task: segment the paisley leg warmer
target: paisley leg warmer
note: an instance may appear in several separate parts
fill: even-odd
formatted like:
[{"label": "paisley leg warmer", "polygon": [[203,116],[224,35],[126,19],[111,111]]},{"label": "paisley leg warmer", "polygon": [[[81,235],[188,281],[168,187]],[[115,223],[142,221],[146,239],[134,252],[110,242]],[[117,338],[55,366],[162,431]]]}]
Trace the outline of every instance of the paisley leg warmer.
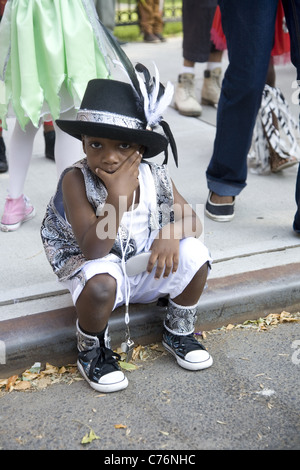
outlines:
[{"label": "paisley leg warmer", "polygon": [[196,321],[197,305],[189,306],[184,306],[178,305],[169,298],[169,302],[164,323],[165,328],[170,332],[177,335],[187,335],[193,333]]}]

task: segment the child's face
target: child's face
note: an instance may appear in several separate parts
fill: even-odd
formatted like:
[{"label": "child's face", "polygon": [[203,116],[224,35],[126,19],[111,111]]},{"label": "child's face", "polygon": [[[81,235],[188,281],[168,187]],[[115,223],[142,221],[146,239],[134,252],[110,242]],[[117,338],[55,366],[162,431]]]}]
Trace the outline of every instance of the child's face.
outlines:
[{"label": "child's face", "polygon": [[108,173],[114,173],[126,159],[130,157],[134,152],[139,151],[142,153],[143,148],[139,145],[122,141],[120,141],[99,137],[82,136],[84,154],[85,152],[88,164],[91,170],[96,174],[96,167]]}]

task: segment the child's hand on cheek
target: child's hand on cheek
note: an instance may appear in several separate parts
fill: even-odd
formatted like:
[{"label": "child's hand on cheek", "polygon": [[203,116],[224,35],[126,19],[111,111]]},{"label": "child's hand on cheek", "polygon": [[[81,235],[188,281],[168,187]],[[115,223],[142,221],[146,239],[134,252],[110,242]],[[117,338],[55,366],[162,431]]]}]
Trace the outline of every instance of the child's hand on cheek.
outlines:
[{"label": "child's hand on cheek", "polygon": [[106,187],[109,199],[114,203],[119,203],[119,198],[122,196],[127,198],[128,206],[131,201],[133,192],[138,188],[139,184],[138,178],[139,172],[139,166],[142,156],[139,151],[136,151],[125,160],[122,163],[114,173],[108,173],[99,168],[95,169],[97,176],[102,180]]}]

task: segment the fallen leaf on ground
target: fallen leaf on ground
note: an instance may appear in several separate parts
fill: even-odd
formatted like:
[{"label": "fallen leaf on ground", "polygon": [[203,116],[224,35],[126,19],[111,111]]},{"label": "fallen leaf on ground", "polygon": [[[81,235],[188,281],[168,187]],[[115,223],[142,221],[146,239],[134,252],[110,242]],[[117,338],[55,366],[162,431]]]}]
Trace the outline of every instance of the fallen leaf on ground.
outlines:
[{"label": "fallen leaf on ground", "polygon": [[59,369],[59,368],[48,363],[46,363],[45,370],[40,373],[43,375],[49,375],[58,373]]},{"label": "fallen leaf on ground", "polygon": [[259,331],[263,331],[267,330],[271,327],[275,327],[282,323],[295,322],[300,322],[300,312],[292,313],[284,311],[280,313],[270,313],[265,317],[252,320],[247,320],[240,324],[229,324],[226,326],[221,327],[217,329],[213,329],[205,332],[203,330],[202,335],[203,339],[206,339],[208,335],[214,334],[223,331],[229,331],[235,329],[255,329]]},{"label": "fallen leaf on ground", "polygon": [[82,437],[81,444],[86,444],[90,443],[94,440],[100,439],[100,437],[96,435],[92,428],[88,434],[87,432],[83,438]]},{"label": "fallen leaf on ground", "polygon": [[14,390],[22,391],[30,389],[32,387],[31,382],[27,381],[18,381],[13,387]]},{"label": "fallen leaf on ground", "polygon": [[165,350],[163,346],[162,345],[162,344],[155,343],[155,344],[150,345],[150,349],[153,350],[160,352],[165,352]]},{"label": "fallen leaf on ground", "polygon": [[143,346],[139,345],[138,346],[134,348],[132,356],[132,360],[137,360],[139,357],[140,352],[142,347]]},{"label": "fallen leaf on ground", "polygon": [[35,378],[39,377],[39,373],[33,373],[28,370],[26,370],[22,375],[22,380],[25,381],[27,380],[28,381],[34,380]]},{"label": "fallen leaf on ground", "polygon": [[7,381],[6,388],[7,391],[10,391],[13,387],[13,386],[18,378],[18,375],[14,375],[10,377],[9,377]]},{"label": "fallen leaf on ground", "polygon": [[119,363],[120,367],[128,371],[136,370],[139,367],[134,364],[123,361],[119,361]]},{"label": "fallen leaf on ground", "polygon": [[50,377],[48,376],[44,377],[41,377],[35,384],[37,388],[37,389],[41,390],[44,389],[50,385],[51,385],[52,382]]},{"label": "fallen leaf on ground", "polygon": [[21,375],[14,375],[6,379],[0,379],[0,389],[5,387],[5,391],[10,392],[14,390],[22,391],[26,391],[30,390],[35,391],[41,390],[52,384],[63,382],[71,383],[78,380],[83,380],[78,371],[76,366],[73,365],[63,366],[59,368],[48,363],[46,363],[44,370],[41,370],[41,363],[35,363],[31,368],[26,370]]}]

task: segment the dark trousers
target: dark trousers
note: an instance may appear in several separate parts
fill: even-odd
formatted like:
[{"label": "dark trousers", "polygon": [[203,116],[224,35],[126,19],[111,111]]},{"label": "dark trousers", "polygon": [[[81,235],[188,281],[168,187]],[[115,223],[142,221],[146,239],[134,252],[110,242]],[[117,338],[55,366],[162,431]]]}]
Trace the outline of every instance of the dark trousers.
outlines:
[{"label": "dark trousers", "polygon": [[184,59],[197,63],[207,62],[210,52],[216,49],[215,48],[210,39],[210,32],[217,4],[217,0],[183,0],[182,5],[183,44],[183,55]]},{"label": "dark trousers", "polygon": [[138,7],[139,18],[140,28],[143,33],[157,34],[161,34],[163,30],[164,23],[163,22],[162,14],[159,8],[160,6],[160,0],[144,0],[142,1],[138,1],[137,7]]},{"label": "dark trousers", "polygon": [[[246,184],[247,172],[247,155],[250,148],[254,126],[261,101],[262,93],[265,83],[269,61],[274,39],[274,28],[277,10],[278,0],[219,0],[222,16],[223,29],[226,36],[228,50],[229,64],[224,76],[217,115],[217,128],[212,158],[207,169],[207,183],[209,189],[221,196],[234,196],[239,194]],[[291,59],[296,68],[297,77],[300,81],[300,0],[282,0],[288,29],[290,34],[291,44]],[[295,219],[296,226],[300,231],[300,172],[299,170],[296,185],[296,199],[298,210]]]}]

